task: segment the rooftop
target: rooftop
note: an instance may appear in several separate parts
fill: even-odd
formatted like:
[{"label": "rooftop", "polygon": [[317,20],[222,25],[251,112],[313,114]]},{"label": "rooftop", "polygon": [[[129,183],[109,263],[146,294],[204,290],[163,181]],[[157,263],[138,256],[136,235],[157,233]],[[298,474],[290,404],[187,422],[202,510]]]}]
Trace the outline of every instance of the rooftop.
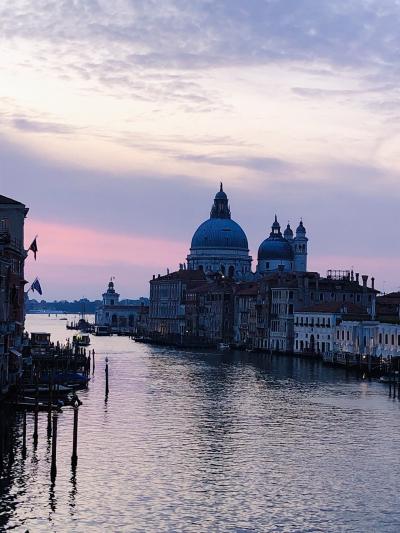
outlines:
[{"label": "rooftop", "polygon": [[312,313],[337,313],[349,315],[369,315],[364,307],[354,304],[350,302],[325,302],[323,303],[317,304],[305,307],[295,312],[305,313],[303,312]]},{"label": "rooftop", "polygon": [[25,205],[20,202],[2,195],[0,195],[0,204],[3,205],[10,205],[8,204],[14,205],[18,205],[22,206]]},{"label": "rooftop", "polygon": [[206,280],[206,277],[203,271],[199,270],[191,270],[187,269],[187,270],[182,269],[162,276],[154,276],[156,277],[149,282],[160,281],[170,281],[174,280],[179,281],[199,281]]}]

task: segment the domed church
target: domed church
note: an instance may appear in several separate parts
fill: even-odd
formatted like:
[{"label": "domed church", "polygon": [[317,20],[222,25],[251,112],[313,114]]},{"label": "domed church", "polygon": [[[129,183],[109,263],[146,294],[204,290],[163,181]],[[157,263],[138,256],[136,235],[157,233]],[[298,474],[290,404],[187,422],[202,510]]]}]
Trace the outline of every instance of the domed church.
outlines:
[{"label": "domed church", "polygon": [[302,220],[296,230],[296,238],[293,237],[293,232],[289,223],[287,226],[282,237],[280,225],[275,214],[275,219],[272,225],[270,236],[261,243],[258,252],[258,258],[257,273],[262,274],[280,269],[291,272],[306,272],[307,268],[307,241],[306,232]]},{"label": "domed church", "polygon": [[221,182],[219,191],[215,196],[209,219],[202,223],[192,237],[190,252],[187,258],[188,270],[200,269],[206,273],[219,272],[236,280],[247,279],[251,274],[251,265],[252,259],[249,253],[248,240],[242,228],[232,219],[227,197]]}]

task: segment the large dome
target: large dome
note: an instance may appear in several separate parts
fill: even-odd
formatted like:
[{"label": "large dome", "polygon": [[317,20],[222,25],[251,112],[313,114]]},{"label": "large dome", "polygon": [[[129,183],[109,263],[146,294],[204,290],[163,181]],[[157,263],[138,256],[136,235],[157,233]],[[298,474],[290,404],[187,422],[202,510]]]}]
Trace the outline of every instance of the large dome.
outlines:
[{"label": "large dome", "polygon": [[283,260],[294,261],[294,256],[293,249],[287,240],[282,237],[278,238],[274,237],[269,237],[262,242],[259,248],[258,253],[258,260]]},{"label": "large dome", "polygon": [[200,248],[233,249],[239,249],[248,251],[248,243],[246,235],[240,226],[230,218],[210,218],[201,224],[194,234],[191,243],[191,250]]}]

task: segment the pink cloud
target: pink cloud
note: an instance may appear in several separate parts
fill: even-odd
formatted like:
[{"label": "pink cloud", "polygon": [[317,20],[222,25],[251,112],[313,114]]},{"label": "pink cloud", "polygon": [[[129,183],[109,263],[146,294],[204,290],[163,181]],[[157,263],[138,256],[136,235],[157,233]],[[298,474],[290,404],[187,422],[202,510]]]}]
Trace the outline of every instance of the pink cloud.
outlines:
[{"label": "pink cloud", "polygon": [[39,234],[38,240],[40,259],[43,263],[47,263],[55,265],[84,265],[113,264],[117,263],[135,266],[174,265],[185,257],[188,251],[186,243],[133,235],[128,236],[71,225],[46,222],[35,219],[29,219],[26,229],[26,242],[30,243],[36,234]]},{"label": "pink cloud", "polygon": [[164,273],[169,265],[171,269],[177,269],[179,261],[183,261],[188,251],[187,243],[164,240],[160,238],[147,238],[135,235],[129,236],[72,225],[41,221],[40,219],[28,218],[25,230],[26,249],[36,234],[38,234],[38,255],[36,263],[31,252],[26,262],[25,275],[27,280],[33,280],[37,275],[41,279],[44,291],[43,299],[81,297],[98,298],[103,291],[110,275],[116,275],[118,288],[125,297],[130,297],[148,294],[148,281],[154,273]]}]

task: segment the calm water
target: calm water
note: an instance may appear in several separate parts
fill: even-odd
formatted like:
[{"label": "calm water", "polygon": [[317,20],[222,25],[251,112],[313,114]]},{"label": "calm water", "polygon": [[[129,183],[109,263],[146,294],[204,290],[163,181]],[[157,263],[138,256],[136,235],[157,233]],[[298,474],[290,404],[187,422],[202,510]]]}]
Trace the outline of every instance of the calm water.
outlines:
[{"label": "calm water", "polygon": [[[67,409],[59,416],[58,473],[54,485],[50,481],[50,444],[47,438],[47,414],[40,414],[38,449],[34,451],[32,445],[33,418],[28,413],[28,453],[25,461],[21,457],[21,419],[17,416],[12,427],[13,453],[0,486],[0,530],[76,532],[105,531],[163,531],[370,532],[400,532],[400,468],[398,459],[400,436],[400,402],[388,398],[388,389],[382,384],[357,380],[341,371],[323,367],[318,363],[294,359],[179,351],[136,344],[125,337],[93,338],[92,345],[96,351],[96,370],[88,390],[79,394],[83,402],[79,416],[78,464],[75,474],[71,469],[72,411]],[[65,341],[68,334],[63,320],[30,315],[27,322],[28,331],[51,331],[53,340]],[[104,397],[104,358],[107,353],[110,361],[110,393],[107,403]]]}]

